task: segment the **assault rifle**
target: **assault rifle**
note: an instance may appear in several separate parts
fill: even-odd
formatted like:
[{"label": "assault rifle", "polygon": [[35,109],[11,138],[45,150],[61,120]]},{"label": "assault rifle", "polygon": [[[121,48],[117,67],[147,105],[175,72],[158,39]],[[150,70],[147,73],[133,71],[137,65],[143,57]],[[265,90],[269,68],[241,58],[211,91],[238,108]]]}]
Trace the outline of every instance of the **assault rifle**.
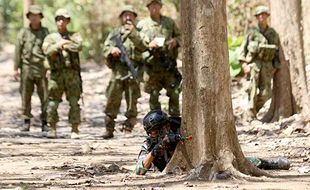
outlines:
[{"label": "assault rifle", "polygon": [[127,66],[131,74],[130,74],[126,76],[121,78],[121,80],[126,80],[128,78],[134,79],[137,83],[139,82],[138,79],[138,68],[135,68],[133,63],[129,57],[129,56],[126,49],[123,44],[122,39],[121,41],[120,35],[116,35],[112,37],[111,40],[114,41],[116,47],[120,49],[121,53],[120,61],[123,63],[126,63]]}]

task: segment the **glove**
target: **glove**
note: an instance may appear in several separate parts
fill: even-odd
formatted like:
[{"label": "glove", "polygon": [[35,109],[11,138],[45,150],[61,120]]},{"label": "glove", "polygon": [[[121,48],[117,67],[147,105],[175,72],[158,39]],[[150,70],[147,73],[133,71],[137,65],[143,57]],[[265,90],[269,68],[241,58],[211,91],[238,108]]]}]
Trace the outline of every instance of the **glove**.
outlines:
[{"label": "glove", "polygon": [[151,154],[153,157],[157,157],[162,155],[162,148],[160,144],[161,143],[159,143],[155,145],[151,152]]}]

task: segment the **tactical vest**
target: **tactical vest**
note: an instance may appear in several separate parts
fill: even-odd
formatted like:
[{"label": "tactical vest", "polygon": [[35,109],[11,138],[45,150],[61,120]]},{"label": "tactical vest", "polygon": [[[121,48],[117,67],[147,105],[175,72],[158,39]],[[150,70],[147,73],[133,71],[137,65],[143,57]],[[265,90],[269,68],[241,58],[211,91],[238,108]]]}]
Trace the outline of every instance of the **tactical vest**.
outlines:
[{"label": "tactical vest", "polygon": [[44,61],[45,57],[44,52],[43,54],[42,46],[44,39],[49,33],[47,28],[43,27],[42,27],[38,30],[33,30],[29,28],[24,28],[22,32],[22,41],[21,46],[22,52],[21,54],[22,62],[26,64],[37,63],[41,63]]},{"label": "tactical vest", "polygon": [[271,62],[275,57],[277,49],[278,51],[278,46],[274,43],[276,43],[274,39],[272,38],[275,38],[274,33],[275,32],[270,29],[266,29],[268,30],[264,33],[261,33],[257,27],[249,36],[247,50],[248,52],[246,56],[246,61],[251,62],[254,58],[266,62]]}]

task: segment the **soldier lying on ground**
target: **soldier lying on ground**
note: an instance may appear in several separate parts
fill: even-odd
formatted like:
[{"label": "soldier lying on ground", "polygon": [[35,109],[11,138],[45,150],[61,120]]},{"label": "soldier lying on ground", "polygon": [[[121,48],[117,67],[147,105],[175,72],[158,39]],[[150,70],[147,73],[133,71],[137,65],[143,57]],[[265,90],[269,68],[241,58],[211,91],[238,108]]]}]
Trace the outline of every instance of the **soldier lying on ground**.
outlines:
[{"label": "soldier lying on ground", "polygon": [[[180,133],[181,117],[168,117],[167,114],[160,110],[155,110],[150,112],[144,117],[143,122],[144,128],[148,136],[144,142],[138,157],[138,160],[135,172],[138,175],[145,175],[146,173],[152,166],[159,171],[163,171],[170,160],[178,143],[178,142],[186,140]],[[256,166],[261,169],[289,169],[290,165],[289,161],[285,158],[279,157],[269,160],[253,157],[246,157],[250,162]]]}]

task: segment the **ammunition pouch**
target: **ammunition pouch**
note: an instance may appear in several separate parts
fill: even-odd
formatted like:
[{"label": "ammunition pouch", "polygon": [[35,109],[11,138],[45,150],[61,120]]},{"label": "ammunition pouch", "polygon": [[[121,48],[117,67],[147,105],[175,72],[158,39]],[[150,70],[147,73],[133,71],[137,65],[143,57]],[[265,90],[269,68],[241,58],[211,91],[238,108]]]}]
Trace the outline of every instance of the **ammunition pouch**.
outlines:
[{"label": "ammunition pouch", "polygon": [[269,62],[273,60],[276,54],[277,48],[277,46],[273,44],[260,44],[259,47],[258,59],[259,59],[263,61]]}]

